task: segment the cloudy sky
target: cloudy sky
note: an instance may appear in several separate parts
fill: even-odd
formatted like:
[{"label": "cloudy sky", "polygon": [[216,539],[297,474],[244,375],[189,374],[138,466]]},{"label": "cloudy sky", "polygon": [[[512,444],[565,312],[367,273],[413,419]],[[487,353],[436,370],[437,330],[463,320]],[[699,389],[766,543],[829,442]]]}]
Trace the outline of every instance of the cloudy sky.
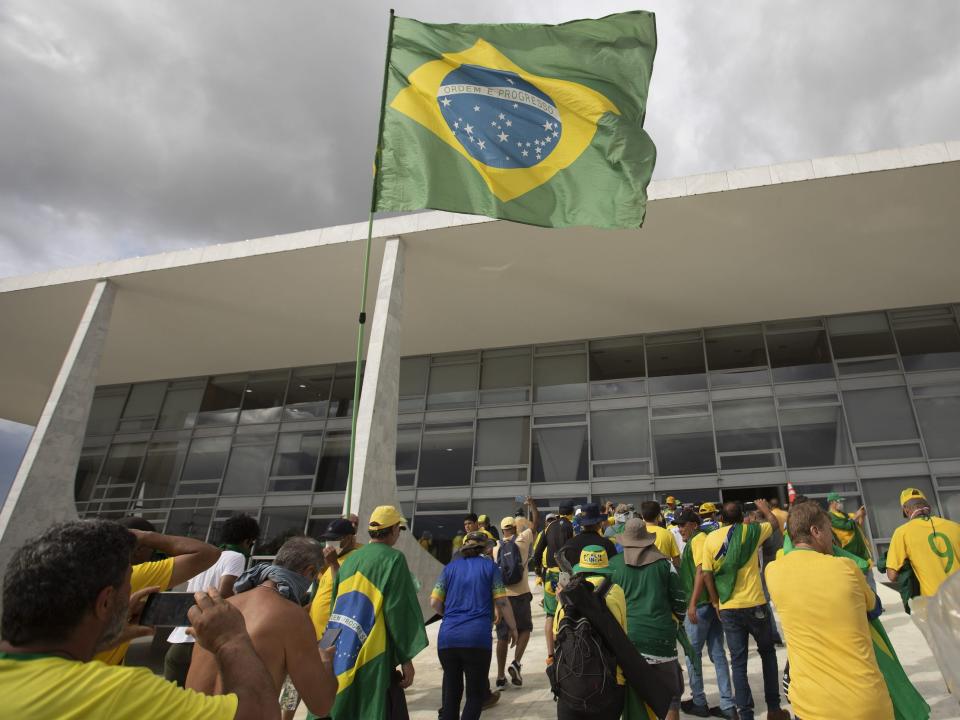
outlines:
[{"label": "cloudy sky", "polygon": [[[647,127],[658,147],[658,178],[960,138],[960,4],[946,0],[912,4],[816,0],[801,2],[563,2],[492,0],[483,3],[423,1],[261,0],[6,0],[0,3],[0,277],[51,268],[294,231],[364,219],[368,203],[388,9],[393,3],[400,15],[436,22],[557,22],[639,8],[657,12],[659,46],[648,103]],[[10,458],[22,444],[23,429],[0,424],[0,457]]]}]

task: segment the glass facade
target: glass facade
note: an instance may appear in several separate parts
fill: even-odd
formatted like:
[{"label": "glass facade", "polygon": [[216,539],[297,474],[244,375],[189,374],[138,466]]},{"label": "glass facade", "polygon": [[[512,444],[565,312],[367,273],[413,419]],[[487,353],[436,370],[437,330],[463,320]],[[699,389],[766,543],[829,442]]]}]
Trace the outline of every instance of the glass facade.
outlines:
[{"label": "glass facade", "polygon": [[[844,494],[851,510],[866,502],[872,539],[882,548],[898,523],[898,489],[921,486],[943,515],[960,520],[960,330],[957,306],[889,311],[404,358],[401,367],[396,479],[400,500],[417,536],[429,530],[443,559],[466,511],[505,516],[529,493],[546,509],[563,498],[638,501],[672,494],[687,502],[782,494],[789,479],[799,491],[819,499],[834,489]],[[271,553],[292,532],[319,534],[340,511],[347,475],[354,366],[348,363],[101,387],[96,392],[76,479],[76,501],[81,517],[141,514],[170,532],[215,540],[224,519],[241,510],[259,517],[263,532],[260,552]]]}]

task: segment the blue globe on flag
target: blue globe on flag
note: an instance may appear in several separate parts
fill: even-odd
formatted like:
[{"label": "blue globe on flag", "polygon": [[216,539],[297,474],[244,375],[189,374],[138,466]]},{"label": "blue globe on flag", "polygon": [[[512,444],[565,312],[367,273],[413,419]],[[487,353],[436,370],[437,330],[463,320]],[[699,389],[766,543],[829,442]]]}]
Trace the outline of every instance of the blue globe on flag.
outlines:
[{"label": "blue globe on flag", "polygon": [[542,162],[553,150],[560,138],[562,130],[559,111],[550,97],[515,73],[471,65],[462,65],[445,76],[437,93],[437,101],[441,114],[458,141],[469,155],[488,166],[499,168],[531,168]]}]

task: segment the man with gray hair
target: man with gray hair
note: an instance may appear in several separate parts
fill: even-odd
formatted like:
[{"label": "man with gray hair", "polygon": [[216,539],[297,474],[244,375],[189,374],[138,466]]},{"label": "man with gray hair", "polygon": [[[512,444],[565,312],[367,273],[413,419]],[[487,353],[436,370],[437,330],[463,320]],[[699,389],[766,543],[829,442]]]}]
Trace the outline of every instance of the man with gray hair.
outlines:
[{"label": "man with gray hair", "polygon": [[[315,632],[303,604],[310,586],[314,581],[323,565],[323,545],[314,538],[297,536],[287,540],[278,552],[272,564],[257,565],[237,579],[234,587],[236,594],[227,601],[242,613],[255,649],[267,668],[278,697],[287,674],[311,713],[322,717],[329,712],[336,694],[337,682],[332,669],[332,650],[318,650]],[[208,694],[222,693],[222,680],[212,655],[201,647],[195,647],[186,687]]]}]

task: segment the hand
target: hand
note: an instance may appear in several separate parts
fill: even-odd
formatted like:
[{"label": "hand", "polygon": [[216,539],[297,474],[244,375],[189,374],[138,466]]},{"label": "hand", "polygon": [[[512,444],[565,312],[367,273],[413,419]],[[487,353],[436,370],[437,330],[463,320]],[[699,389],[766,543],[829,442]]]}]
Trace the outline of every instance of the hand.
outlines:
[{"label": "hand", "polygon": [[854,515],[855,519],[859,522],[863,520],[866,515],[866,511],[865,506],[861,506]]},{"label": "hand", "polygon": [[128,605],[128,613],[127,622],[117,639],[110,647],[115,647],[140,637],[151,637],[155,632],[155,628],[140,625],[139,620],[144,606],[149,595],[160,591],[159,586],[152,586],[131,594]]},{"label": "hand", "polygon": [[528,496],[525,500],[525,504],[532,507],[535,503],[533,498],[532,496]]},{"label": "hand", "polygon": [[211,588],[206,591],[195,593],[196,605],[190,608],[188,615],[192,627],[186,632],[195,637],[200,646],[212,653],[216,654],[225,645],[232,641],[246,639],[249,643],[249,636],[246,630],[243,615],[234,607],[222,598],[216,589]]},{"label": "hand", "polygon": [[515,647],[518,641],[518,632],[515,627],[509,627],[509,638],[510,642],[509,647],[511,648]]},{"label": "hand", "polygon": [[332,665],[337,646],[333,645],[327,648],[322,648],[318,647],[319,655],[320,653],[322,663],[325,665]]},{"label": "hand", "polygon": [[695,606],[692,605],[687,608],[687,617],[691,624],[698,625],[698,620],[697,611]]},{"label": "hand", "polygon": [[409,688],[413,683],[415,672],[412,662],[408,662],[401,665],[401,672],[402,678],[399,686],[403,689]]},{"label": "hand", "polygon": [[755,502],[757,508],[764,514],[768,514],[770,511],[770,507],[768,501],[763,499],[756,499]]},{"label": "hand", "polygon": [[338,552],[336,548],[330,547],[323,547],[323,557],[327,564],[332,567],[339,567],[338,558]]}]

